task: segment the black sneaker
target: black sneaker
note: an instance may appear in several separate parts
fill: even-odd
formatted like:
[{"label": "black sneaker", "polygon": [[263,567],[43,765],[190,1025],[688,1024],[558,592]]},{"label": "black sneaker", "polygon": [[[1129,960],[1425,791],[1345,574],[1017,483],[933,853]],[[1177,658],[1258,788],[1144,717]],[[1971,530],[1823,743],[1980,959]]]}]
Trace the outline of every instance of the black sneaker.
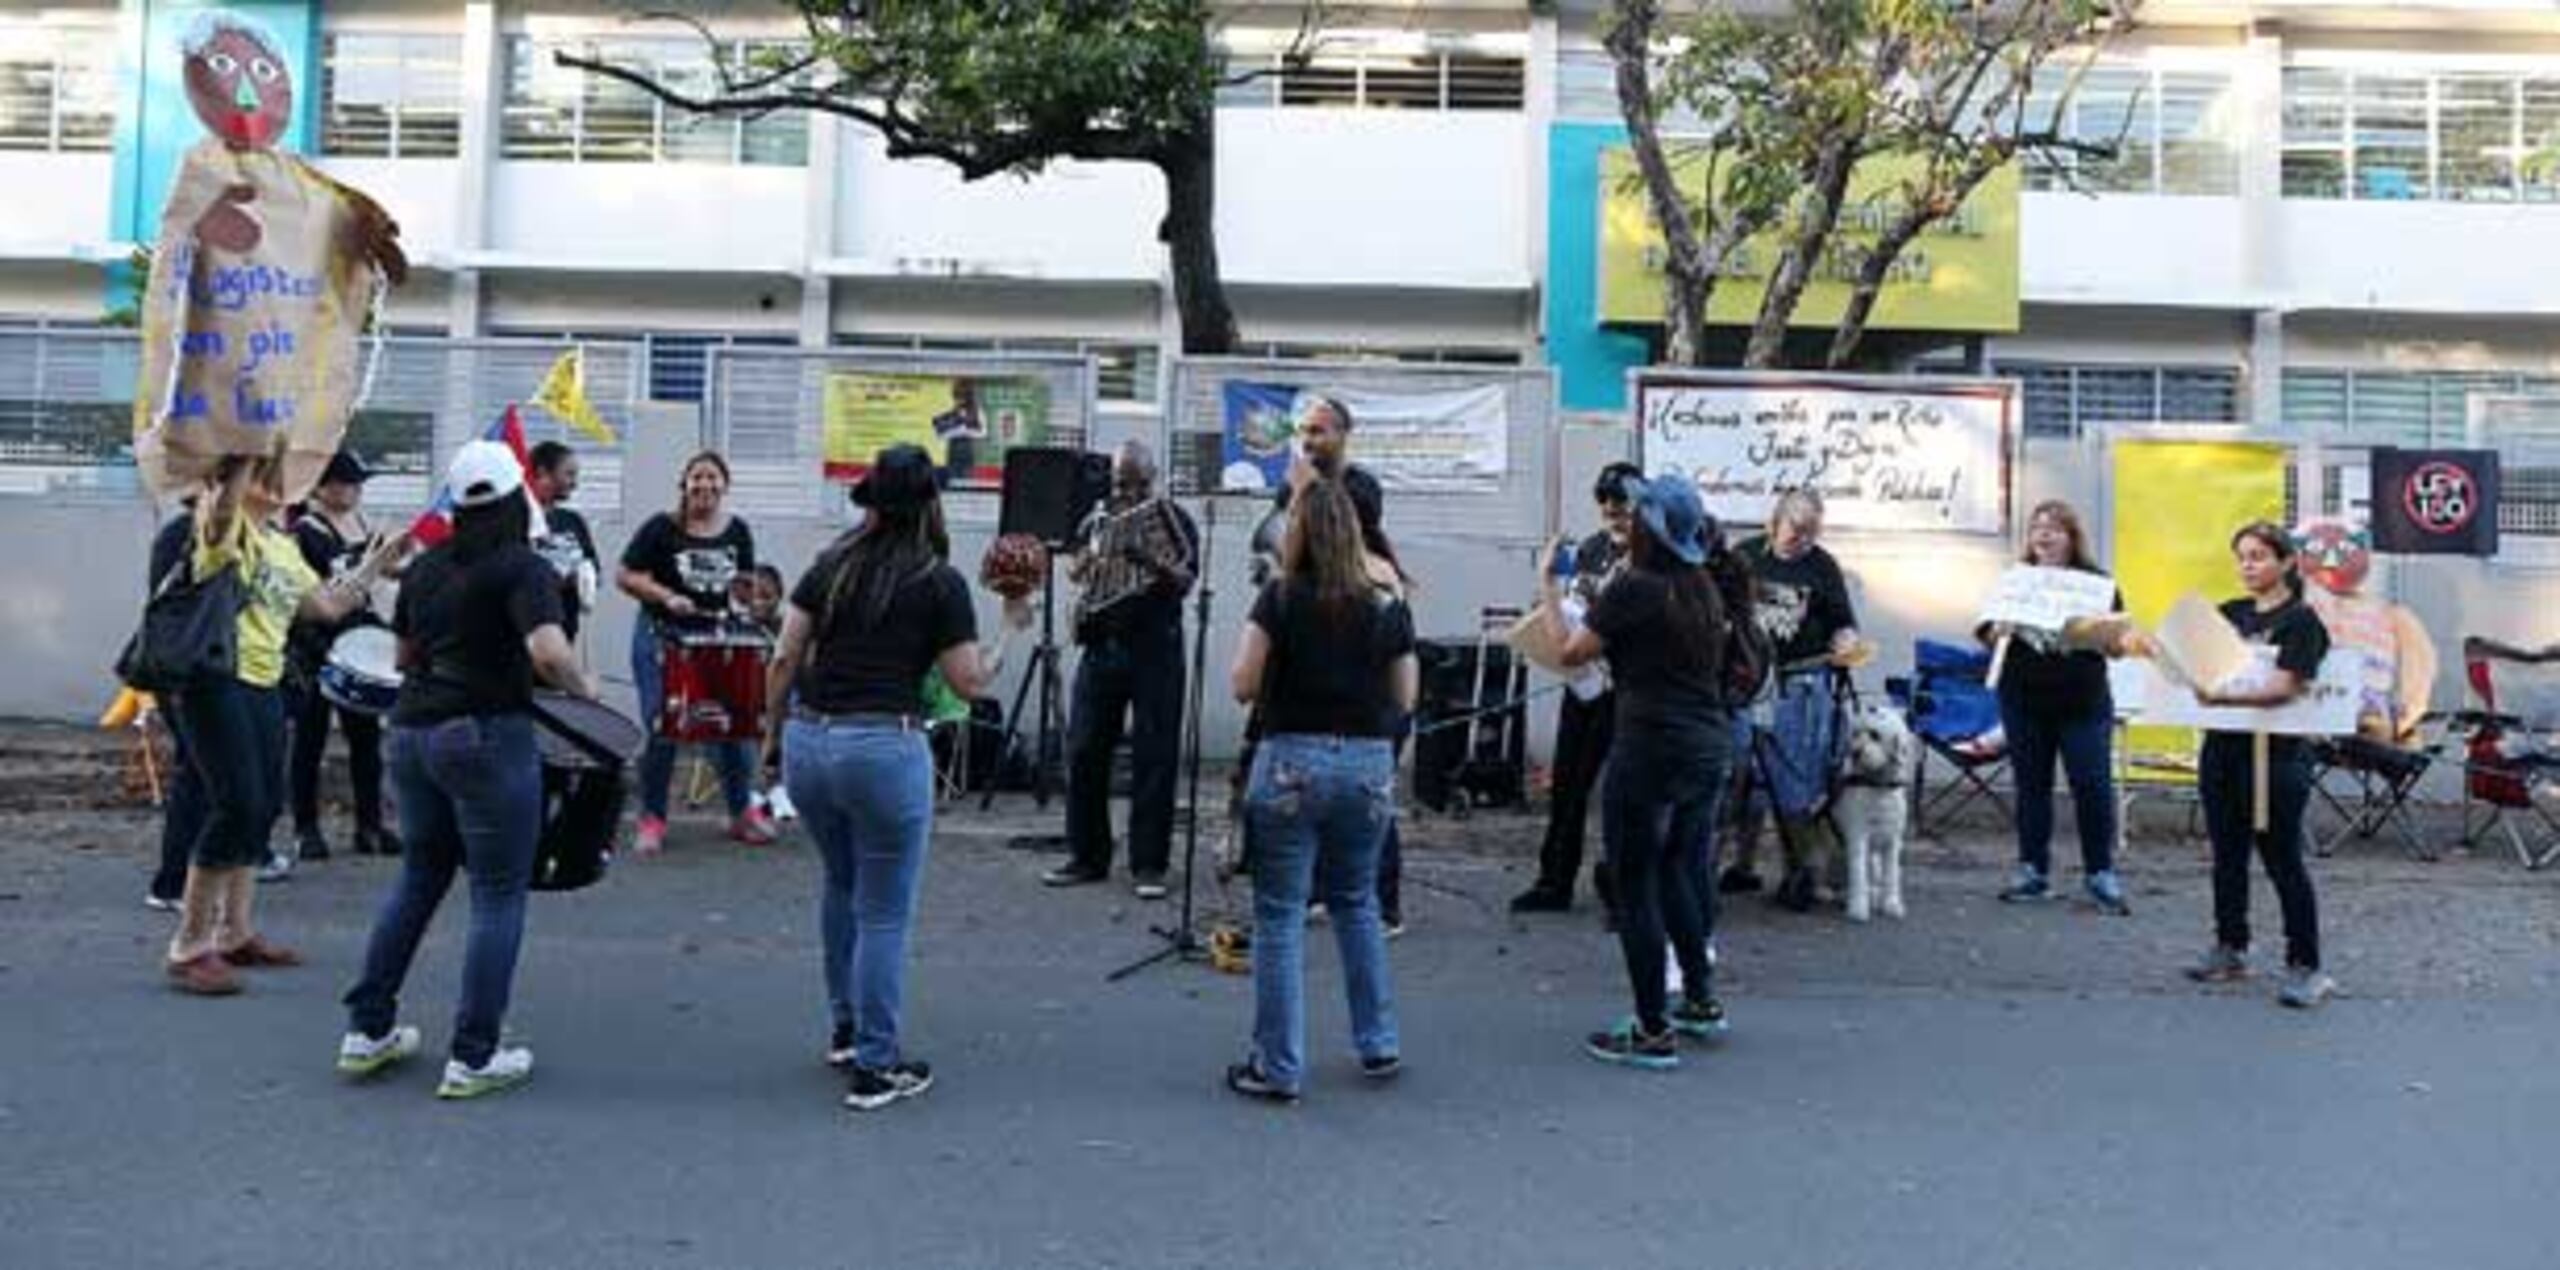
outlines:
[{"label": "black sneaker", "polygon": [[377,827],[370,829],[360,829],[356,835],[353,848],[356,854],[389,857],[399,857],[402,853],[402,842],[389,830]]},{"label": "black sneaker", "polygon": [[1665,1071],[1675,1069],[1681,1064],[1673,1030],[1667,1027],[1658,1033],[1645,1033],[1637,1021],[1629,1019],[1610,1029],[1590,1034],[1585,1041],[1585,1052],[1599,1061],[1651,1070]]},{"label": "black sneaker", "polygon": [[1692,1039],[1707,1040],[1720,1038],[1730,1031],[1730,1022],[1719,999],[1710,994],[1701,998],[1685,998],[1670,1009],[1667,1018],[1673,1032]]},{"label": "black sneaker", "polygon": [[885,1069],[874,1069],[856,1065],[851,1066],[844,1104],[851,1109],[866,1111],[881,1109],[897,1101],[922,1095],[932,1087],[933,1080],[929,1064],[907,1061],[893,1064]]},{"label": "black sneaker", "polygon": [[1069,862],[1057,866],[1042,874],[1040,878],[1042,885],[1053,888],[1062,888],[1097,884],[1107,880],[1107,873]]},{"label": "black sneaker", "polygon": [[1279,1087],[1263,1074],[1255,1063],[1248,1062],[1230,1065],[1225,1071],[1225,1084],[1232,1091],[1244,1097],[1277,1104],[1293,1104],[1299,1100],[1299,1093]]},{"label": "black sneaker", "polygon": [[855,1049],[854,1027],[850,1024],[840,1023],[833,1026],[825,1054],[825,1062],[832,1067],[849,1067],[854,1063]]},{"label": "black sneaker", "polygon": [[1400,1075],[1402,1068],[1400,1055],[1387,1055],[1376,1057],[1365,1057],[1360,1060],[1360,1067],[1363,1077],[1377,1081],[1390,1080]]},{"label": "black sneaker", "polygon": [[297,830],[295,857],[304,862],[327,860],[332,852],[326,838],[317,827]]},{"label": "black sneaker", "polygon": [[1788,911],[1801,914],[1811,912],[1816,903],[1816,887],[1814,875],[1808,868],[1788,872],[1772,896],[1773,902]]},{"label": "black sneaker", "polygon": [[1571,907],[1570,893],[1539,884],[1531,887],[1513,898],[1509,904],[1509,911],[1516,914],[1531,913],[1560,913],[1569,911]]},{"label": "black sneaker", "polygon": [[1719,877],[1717,885],[1720,894],[1755,894],[1764,890],[1764,882],[1756,872],[1746,867],[1738,865],[1726,868]]}]

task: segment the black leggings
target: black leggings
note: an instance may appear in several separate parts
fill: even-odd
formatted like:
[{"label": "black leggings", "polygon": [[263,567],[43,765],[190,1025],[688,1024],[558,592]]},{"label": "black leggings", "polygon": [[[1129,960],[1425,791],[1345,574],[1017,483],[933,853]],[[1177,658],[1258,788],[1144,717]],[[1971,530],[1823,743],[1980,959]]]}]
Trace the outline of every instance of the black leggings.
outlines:
[{"label": "black leggings", "polygon": [[1703,996],[1710,979],[1705,946],[1713,928],[1711,868],[1716,821],[1731,759],[1727,720],[1719,717],[1619,731],[1604,777],[1603,832],[1617,898],[1618,932],[1639,1024],[1649,1033],[1667,1027],[1666,959],[1677,959],[1687,994]]},{"label": "black leggings", "polygon": [[2254,849],[2279,897],[2290,965],[2313,970],[2321,965],[2315,894],[2304,853],[2304,815],[2310,792],[2310,772],[2304,745],[2294,738],[2270,738],[2268,772],[2268,831],[2258,834],[2252,824],[2253,775],[2250,737],[2246,734],[2207,732],[2199,759],[2199,794],[2213,851],[2213,891],[2217,940],[2225,947],[2244,951],[2251,943],[2249,923],[2249,861]]}]

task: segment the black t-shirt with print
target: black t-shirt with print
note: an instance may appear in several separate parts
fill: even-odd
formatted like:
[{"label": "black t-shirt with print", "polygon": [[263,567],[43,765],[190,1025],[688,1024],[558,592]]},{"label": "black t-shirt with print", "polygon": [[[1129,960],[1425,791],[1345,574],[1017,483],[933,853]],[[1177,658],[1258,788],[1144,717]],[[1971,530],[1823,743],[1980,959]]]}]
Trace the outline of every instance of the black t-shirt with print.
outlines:
[{"label": "black t-shirt with print", "polygon": [[[688,597],[700,615],[712,615],[728,611],[732,581],[750,572],[757,561],[752,535],[744,519],[732,516],[721,533],[706,538],[686,532],[673,514],[658,513],[645,522],[633,537],[622,556],[622,567],[645,573],[659,584]],[[652,606],[652,617],[663,622],[669,617]]]},{"label": "black t-shirt with print", "polygon": [[863,628],[849,603],[831,615],[828,600],[841,558],[841,547],[826,552],[801,578],[790,595],[790,604],[811,616],[811,647],[793,682],[798,705],[827,715],[876,714],[921,718],[925,710],[921,691],[928,672],[945,651],[978,638],[974,605],[965,578],[947,564],[935,563],[895,591],[883,619],[875,626]]},{"label": "black t-shirt with print", "polygon": [[1292,734],[1390,738],[1399,733],[1403,716],[1394,699],[1390,671],[1397,660],[1416,651],[1412,618],[1406,603],[1380,588],[1356,612],[1329,615],[1318,603],[1311,582],[1284,578],[1263,587],[1248,617],[1264,633],[1270,645],[1260,695],[1263,736]]},{"label": "black t-shirt with print", "polygon": [[1817,544],[1791,560],[1778,557],[1765,536],[1748,541],[1738,549],[1760,584],[1758,621],[1775,646],[1775,659],[1782,668],[1829,654],[1836,633],[1857,625],[1844,576],[1835,559]]},{"label": "black t-shirt with print", "polygon": [[1671,584],[1663,575],[1640,567],[1620,571],[1604,588],[1586,616],[1586,625],[1601,639],[1616,697],[1617,724],[1622,728],[1651,728],[1667,723],[1720,717],[1724,711],[1715,648],[1701,649],[1674,635],[1669,610]]},{"label": "black t-shirt with print", "polygon": [[[2223,602],[2217,610],[2248,643],[2274,646],[2276,666],[2306,683],[2315,678],[2332,645],[2329,633],[2316,612],[2298,596],[2272,609],[2261,610],[2252,599],[2244,597]],[[2271,751],[2287,752],[2300,748],[2303,738],[2292,736],[2270,736]]]},{"label": "black t-shirt with print", "polygon": [[412,563],[404,575],[394,614],[394,629],[401,639],[404,677],[392,714],[393,724],[418,727],[460,717],[508,713],[527,709],[535,675],[524,641],[543,625],[560,625],[562,618],[556,572],[528,546],[510,543],[467,565],[457,562],[449,545],[433,549]]},{"label": "black t-shirt with print", "polygon": [[[315,511],[302,515],[293,526],[292,537],[303,558],[323,584],[358,569],[371,545],[370,538],[346,538],[322,515]],[[361,608],[332,623],[295,622],[290,639],[292,653],[307,665],[317,665],[337,635],[358,625],[379,625],[379,619],[367,608]]]},{"label": "black t-shirt with print", "polygon": [[577,635],[581,618],[576,573],[579,564],[600,564],[600,556],[589,527],[580,513],[564,505],[544,508],[545,534],[534,547],[552,566],[561,579],[564,633],[573,640]]}]

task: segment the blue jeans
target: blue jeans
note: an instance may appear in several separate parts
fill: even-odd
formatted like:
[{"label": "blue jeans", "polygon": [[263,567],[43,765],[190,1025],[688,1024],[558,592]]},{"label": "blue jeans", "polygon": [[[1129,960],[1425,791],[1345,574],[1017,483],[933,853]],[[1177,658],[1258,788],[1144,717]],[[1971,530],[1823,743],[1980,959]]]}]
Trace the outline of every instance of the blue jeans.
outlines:
[{"label": "blue jeans", "polygon": [[245,868],[264,863],[268,854],[268,838],[284,804],[285,725],[281,693],[277,688],[252,686],[229,676],[191,686],[177,695],[171,715],[196,783],[197,827],[189,850],[193,865],[209,869]]},{"label": "blue jeans", "polygon": [[2003,728],[2012,762],[2020,863],[2041,875],[2050,874],[2055,761],[2059,757],[2072,795],[2084,873],[2090,875],[2112,869],[2117,830],[2117,805],[2111,770],[2113,714],[2107,703],[2079,716],[2060,714],[2003,698],[2001,711]]},{"label": "blue jeans", "polygon": [[1354,1046],[1364,1059],[1399,1055],[1392,985],[1376,891],[1379,858],[1393,812],[1393,749],[1386,739],[1286,734],[1265,739],[1255,757],[1245,806],[1255,841],[1253,955],[1256,1004],[1252,1058],[1263,1075],[1283,1090],[1298,1091],[1304,1084],[1304,936],[1308,899],[1318,877],[1323,879],[1349,1001]]},{"label": "blue jeans", "polygon": [[1617,895],[1618,932],[1639,1022],[1651,1033],[1667,1027],[1665,952],[1679,961],[1685,992],[1701,995],[1710,981],[1705,949],[1714,921],[1712,871],[1715,831],[1731,763],[1730,729],[1725,719],[1708,714],[1695,719],[1619,729],[1603,778],[1603,833]]},{"label": "blue jeans", "polygon": [[470,1066],[484,1065],[498,1045],[522,938],[527,897],[542,817],[541,765],[530,715],[508,714],[459,718],[421,727],[392,728],[390,762],[404,847],[400,876],[375,920],[360,981],[344,997],[353,1030],[378,1039],[398,1020],[398,995],[423,937],[458,869],[469,873],[471,910],[451,1056]]},{"label": "blue jeans", "polygon": [[[644,612],[634,620],[631,661],[642,726],[647,732],[646,745],[638,766],[642,812],[664,821],[668,813],[675,760],[676,743],[658,734],[658,724],[664,705],[663,653],[655,622]],[[728,813],[734,818],[746,811],[750,803],[755,753],[751,742],[717,742],[710,745]]]},{"label": "blue jeans", "polygon": [[822,973],[831,1023],[855,1029],[855,1062],[876,1071],[901,1061],[900,1037],[906,946],[932,827],[932,758],[924,733],[890,723],[794,719],[785,727],[785,786],[821,856],[823,872],[820,908]]}]

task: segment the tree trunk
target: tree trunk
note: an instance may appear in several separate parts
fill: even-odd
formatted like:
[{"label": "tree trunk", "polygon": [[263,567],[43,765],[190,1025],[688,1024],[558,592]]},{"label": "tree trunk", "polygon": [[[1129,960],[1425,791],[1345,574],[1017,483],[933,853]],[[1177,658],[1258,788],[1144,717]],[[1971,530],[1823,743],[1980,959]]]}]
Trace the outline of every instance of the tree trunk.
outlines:
[{"label": "tree trunk", "polygon": [[1835,329],[1825,361],[1826,368],[1836,370],[1847,367],[1862,341],[1882,287],[1903,250],[1917,237],[1928,221],[1907,218],[1887,228],[1862,262],[1849,298]]},{"label": "tree trunk", "polygon": [[1777,268],[1771,278],[1745,354],[1744,366],[1754,369],[1774,369],[1781,365],[1790,322],[1838,223],[1858,148],[1857,136],[1837,138],[1826,145],[1816,163]]},{"label": "tree trunk", "polygon": [[[1663,361],[1671,365],[1705,365],[1707,312],[1717,278],[1699,242],[1697,224],[1681,194],[1660,137],[1649,59],[1660,8],[1649,0],[1619,0],[1606,44],[1615,68],[1615,85],[1630,144],[1655,222],[1662,231],[1666,248],[1664,269],[1666,345]],[[1715,190],[1704,192],[1711,207]]]},{"label": "tree trunk", "polygon": [[1215,232],[1215,130],[1213,118],[1204,110],[1190,131],[1174,139],[1156,163],[1165,180],[1167,208],[1158,233],[1169,254],[1174,296],[1181,324],[1183,353],[1190,355],[1232,354],[1238,343],[1238,329],[1220,271]]}]

